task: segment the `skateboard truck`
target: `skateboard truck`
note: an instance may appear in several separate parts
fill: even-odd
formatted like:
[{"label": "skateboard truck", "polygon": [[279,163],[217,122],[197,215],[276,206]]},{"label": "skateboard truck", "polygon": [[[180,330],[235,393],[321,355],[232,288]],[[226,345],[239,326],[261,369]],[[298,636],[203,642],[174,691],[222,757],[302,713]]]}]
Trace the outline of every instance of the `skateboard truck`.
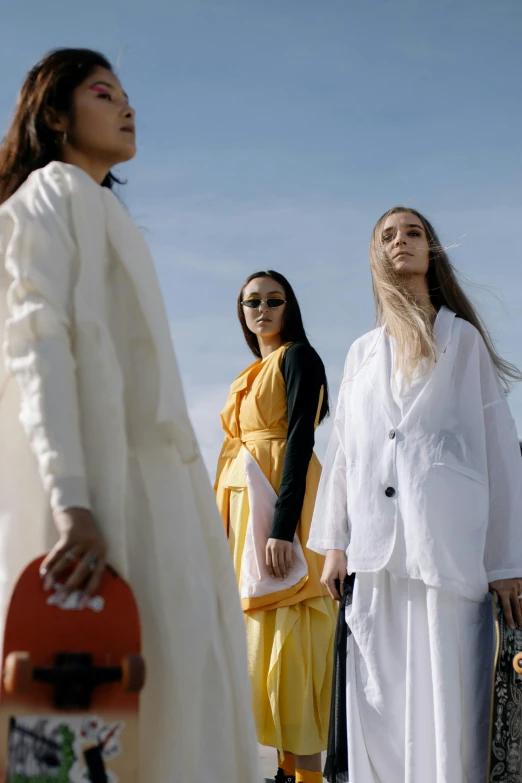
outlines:
[{"label": "skateboard truck", "polygon": [[112,666],[106,667],[94,666],[92,654],[86,653],[74,653],[60,652],[55,655],[53,667],[32,667],[29,652],[11,652],[5,660],[4,683],[6,691],[11,694],[27,692],[32,680],[54,686],[54,708],[60,709],[88,710],[90,707],[92,691],[99,686],[110,683],[121,682],[122,690],[131,693],[137,693],[142,689],[145,681],[145,666],[143,658],[139,655],[133,654],[126,655],[122,660],[120,666]]}]

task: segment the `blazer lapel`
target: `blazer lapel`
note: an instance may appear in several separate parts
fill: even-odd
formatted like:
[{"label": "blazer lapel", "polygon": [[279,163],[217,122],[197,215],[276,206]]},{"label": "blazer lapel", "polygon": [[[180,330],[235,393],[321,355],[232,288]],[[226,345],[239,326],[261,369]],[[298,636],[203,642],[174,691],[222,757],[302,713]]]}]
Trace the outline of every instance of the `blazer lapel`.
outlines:
[{"label": "blazer lapel", "polygon": [[[94,253],[106,252],[104,242],[108,241],[118,260],[123,264],[133,283],[138,300],[156,351],[158,371],[160,377],[157,421],[169,441],[175,443],[185,464],[194,460],[199,456],[197,443],[187,412],[182,387],[182,383],[171,339],[169,322],[154,265],[144,238],[114,194],[109,190],[99,186],[89,177],[74,167],[70,167],[72,214],[73,222],[83,264],[82,275],[89,273],[86,267]],[[99,226],[105,220],[106,238],[101,246],[93,233],[93,226]],[[99,268],[99,261],[92,264],[93,268]]]},{"label": "blazer lapel", "polygon": [[427,406],[439,408],[448,386],[452,366],[453,352],[448,350],[451,340],[455,317],[455,313],[443,306],[437,315],[434,326],[434,332],[439,352],[439,358],[426,383],[405,417],[401,420],[398,408],[393,398],[391,387],[393,369],[389,339],[384,326],[379,329],[377,337],[364,363],[368,365],[368,373],[374,391],[379,398],[393,428],[402,429],[416,421],[421,413]]},{"label": "blazer lapel", "polygon": [[436,365],[432,369],[426,383],[404,418],[398,426],[402,429],[411,426],[420,419],[425,411],[428,410],[434,423],[445,404],[445,400],[447,395],[454,358],[454,354],[458,343],[457,339],[453,340],[453,350],[451,350],[452,335],[456,338],[457,334],[453,335],[455,320],[455,313],[443,306],[437,315],[434,325],[434,334],[439,353]]},{"label": "blazer lapel", "polygon": [[79,256],[79,270],[76,301],[77,315],[78,320],[95,318],[99,323],[104,324],[106,319],[105,282],[103,278],[103,266],[98,260],[105,257],[106,249],[105,214],[102,201],[99,196],[100,188],[90,176],[76,167],[68,166],[67,171],[71,193],[71,214]]},{"label": "blazer lapel", "polygon": [[162,380],[158,410],[158,419],[161,423],[186,412],[183,396],[180,392],[182,383],[174,353],[170,331],[170,326],[154,264],[147,245],[140,231],[130,218],[117,198],[106,189],[103,195],[106,207],[108,240],[118,258],[127,270],[133,282],[140,305],[153,339],[158,356],[159,368]]},{"label": "blazer lapel", "polygon": [[368,365],[367,369],[374,391],[380,400],[384,408],[390,423],[394,429],[398,426],[398,415],[397,408],[392,396],[390,383],[391,375],[391,356],[388,341],[389,339],[383,326],[378,331],[376,339],[367,357],[365,358],[364,363]]}]

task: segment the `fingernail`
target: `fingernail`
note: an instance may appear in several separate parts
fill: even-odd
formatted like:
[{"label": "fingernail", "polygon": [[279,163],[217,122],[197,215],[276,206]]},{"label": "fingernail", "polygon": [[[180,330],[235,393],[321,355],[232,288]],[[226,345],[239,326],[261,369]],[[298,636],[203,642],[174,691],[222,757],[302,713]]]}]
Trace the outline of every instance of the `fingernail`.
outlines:
[{"label": "fingernail", "polygon": [[272,579],[275,579],[275,576],[272,574],[270,575]]},{"label": "fingernail", "polygon": [[52,574],[51,576],[50,574],[45,577],[44,582],[44,590],[47,591],[51,590],[53,587],[54,582],[53,584]]},{"label": "fingernail", "polygon": [[40,569],[40,575],[43,579],[45,577],[49,569],[42,567]]}]

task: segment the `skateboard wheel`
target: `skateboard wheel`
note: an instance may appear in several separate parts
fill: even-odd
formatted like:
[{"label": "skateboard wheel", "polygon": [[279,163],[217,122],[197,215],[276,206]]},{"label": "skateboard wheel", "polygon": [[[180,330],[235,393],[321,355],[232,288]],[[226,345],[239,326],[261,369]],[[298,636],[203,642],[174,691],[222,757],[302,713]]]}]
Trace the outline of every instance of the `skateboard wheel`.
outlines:
[{"label": "skateboard wheel", "polygon": [[28,691],[32,680],[32,666],[30,654],[27,652],[17,652],[10,653],[6,658],[3,678],[4,686],[7,692],[11,694],[24,693]]},{"label": "skateboard wheel", "polygon": [[522,675],[522,652],[516,654],[513,659],[513,667],[516,672],[521,675]]},{"label": "skateboard wheel", "polygon": [[142,690],[145,682],[145,662],[141,655],[133,654],[129,654],[124,657],[121,662],[122,678],[122,687],[125,692],[136,693]]}]

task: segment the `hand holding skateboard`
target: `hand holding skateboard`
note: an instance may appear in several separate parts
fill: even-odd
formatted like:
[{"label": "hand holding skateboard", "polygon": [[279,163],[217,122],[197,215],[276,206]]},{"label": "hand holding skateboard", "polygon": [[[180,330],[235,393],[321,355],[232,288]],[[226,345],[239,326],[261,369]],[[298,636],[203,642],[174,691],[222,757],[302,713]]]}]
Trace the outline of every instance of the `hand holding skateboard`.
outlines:
[{"label": "hand holding skateboard", "polygon": [[515,578],[498,580],[493,582],[489,585],[490,590],[496,592],[499,598],[505,618],[509,628],[514,631],[517,625],[522,629],[522,577],[520,578]]},{"label": "hand holding skateboard", "polygon": [[76,565],[60,589],[65,596],[78,589],[83,589],[85,604],[94,595],[99,586],[105,568],[107,549],[105,542],[98,529],[90,510],[81,508],[71,508],[54,514],[55,523],[59,534],[59,540],[43,561],[40,572],[44,582],[44,589],[49,590],[57,585],[64,573],[71,570],[71,565]]},{"label": "hand holding skateboard", "polygon": [[[0,781],[8,783],[24,780],[54,780],[58,769],[61,773],[60,780],[76,783],[87,780],[98,783],[138,783],[139,715],[139,694],[145,682],[145,663],[141,654],[141,639],[138,609],[130,587],[111,567],[105,567],[96,593],[84,604],[85,594],[76,589],[65,596],[56,585],[52,591],[44,591],[41,578],[43,559],[38,559],[27,566],[15,586],[7,612],[1,664],[0,693]],[[77,554],[81,560],[81,547],[75,543]],[[67,571],[56,574],[63,579]],[[70,571],[73,564],[66,559]]]},{"label": "hand holding skateboard", "polygon": [[342,601],[342,586],[347,573],[347,559],[344,550],[337,550],[331,549],[327,551],[321,579],[321,582],[327,589],[332,598],[337,601]]}]

